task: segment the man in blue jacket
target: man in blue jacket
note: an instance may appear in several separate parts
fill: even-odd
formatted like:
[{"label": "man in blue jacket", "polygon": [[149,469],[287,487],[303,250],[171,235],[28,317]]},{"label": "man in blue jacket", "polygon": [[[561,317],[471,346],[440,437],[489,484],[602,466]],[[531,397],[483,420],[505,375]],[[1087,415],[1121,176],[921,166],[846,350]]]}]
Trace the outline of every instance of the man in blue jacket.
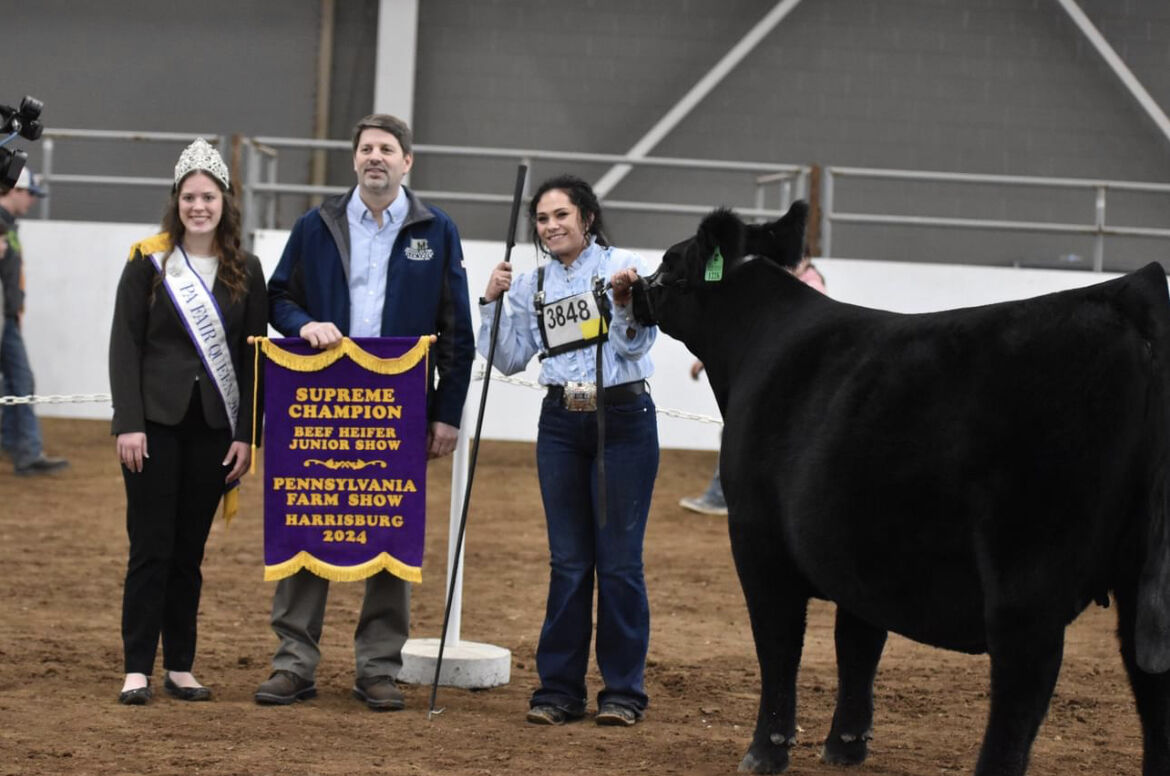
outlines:
[{"label": "man in blue jacket", "polygon": [[[458,229],[444,212],[421,201],[401,183],[413,164],[411,129],[397,117],[377,113],[359,121],[352,135],[357,186],[301,216],[293,228],[280,262],[268,283],[271,324],[285,336],[300,336],[319,349],[337,345],[344,336],[358,337],[439,335],[431,351],[428,403],[428,457],[444,456],[454,450],[475,351],[467,288]],[[329,581],[303,570],[277,583],[271,623],[281,642],[273,659],[273,673],[255,692],[257,704],[287,704],[317,695],[314,681]],[[368,578],[355,636],[356,679],[353,694],[374,710],[403,709],[404,698],[395,681],[402,665],[401,650],[408,636],[410,584],[384,571]]]}]

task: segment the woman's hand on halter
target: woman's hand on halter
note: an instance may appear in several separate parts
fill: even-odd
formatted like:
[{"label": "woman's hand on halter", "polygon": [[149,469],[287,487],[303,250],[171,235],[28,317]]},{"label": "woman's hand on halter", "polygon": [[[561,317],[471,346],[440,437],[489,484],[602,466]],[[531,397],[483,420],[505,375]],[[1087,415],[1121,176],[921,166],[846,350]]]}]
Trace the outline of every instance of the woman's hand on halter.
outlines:
[{"label": "woman's hand on halter", "polygon": [[632,297],[632,286],[638,279],[638,274],[636,268],[629,267],[624,269],[619,270],[612,275],[610,282],[613,292],[613,299],[615,304],[622,307],[628,306]]}]

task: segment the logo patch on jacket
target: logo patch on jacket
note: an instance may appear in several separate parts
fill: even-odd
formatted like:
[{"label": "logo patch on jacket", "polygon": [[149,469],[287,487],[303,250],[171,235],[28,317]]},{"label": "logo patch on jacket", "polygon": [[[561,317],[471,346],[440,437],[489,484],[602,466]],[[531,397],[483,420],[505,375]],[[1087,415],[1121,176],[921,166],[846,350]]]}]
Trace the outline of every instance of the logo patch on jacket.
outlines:
[{"label": "logo patch on jacket", "polygon": [[430,248],[427,239],[412,238],[410,246],[405,249],[405,255],[409,260],[418,261],[428,261],[434,257],[434,250]]}]

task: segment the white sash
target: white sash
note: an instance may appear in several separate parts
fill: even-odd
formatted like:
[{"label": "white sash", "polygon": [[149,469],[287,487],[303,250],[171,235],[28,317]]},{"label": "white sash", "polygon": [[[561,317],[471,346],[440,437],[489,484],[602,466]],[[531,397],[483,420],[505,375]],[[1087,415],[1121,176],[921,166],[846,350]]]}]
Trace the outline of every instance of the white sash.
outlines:
[{"label": "white sash", "polygon": [[[213,295],[193,268],[184,250],[178,246],[179,256],[171,255],[171,260],[166,262],[166,270],[163,276],[163,283],[198,353],[222,400],[227,413],[233,439],[235,435],[240,402],[240,391],[228,344],[222,314]],[[157,270],[162,273],[166,251],[149,254]]]}]

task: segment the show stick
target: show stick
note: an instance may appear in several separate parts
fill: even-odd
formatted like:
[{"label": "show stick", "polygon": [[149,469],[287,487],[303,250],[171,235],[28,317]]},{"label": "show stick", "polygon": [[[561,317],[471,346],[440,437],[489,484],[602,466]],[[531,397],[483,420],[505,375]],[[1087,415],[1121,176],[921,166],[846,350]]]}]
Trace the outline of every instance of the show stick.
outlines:
[{"label": "show stick", "polygon": [[[505,291],[496,300],[498,305],[492,323],[482,390],[470,455],[468,476],[463,499],[457,539],[449,575],[450,583],[447,596],[440,640],[430,698],[428,721],[437,713],[435,707],[440,674],[457,579],[468,514],[468,510],[475,472],[481,432],[495,351],[497,343],[500,320],[502,316]],[[528,167],[522,164],[518,166],[506,243],[504,262],[509,263],[512,249],[515,243],[516,229]]]}]

